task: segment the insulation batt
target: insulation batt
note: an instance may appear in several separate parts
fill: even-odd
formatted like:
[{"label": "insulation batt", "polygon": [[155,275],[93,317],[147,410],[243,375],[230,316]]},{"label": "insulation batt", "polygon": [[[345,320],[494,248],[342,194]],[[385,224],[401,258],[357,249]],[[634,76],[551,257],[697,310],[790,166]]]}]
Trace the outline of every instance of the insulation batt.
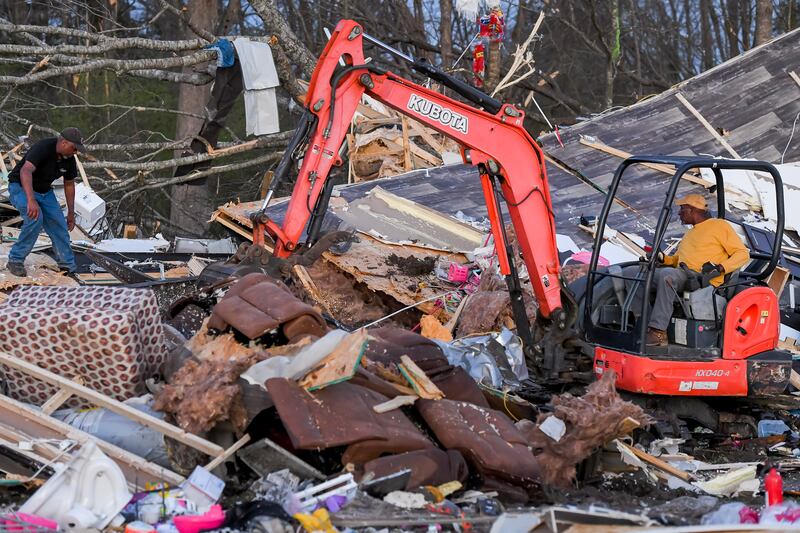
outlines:
[{"label": "insulation batt", "polygon": [[[601,379],[591,384],[583,396],[576,397],[568,393],[553,397],[552,402],[553,412],[541,414],[535,424],[529,420],[522,420],[516,425],[526,436],[540,464],[542,482],[547,485],[568,487],[576,475],[576,465],[605,443],[619,436],[626,418],[633,418],[643,426],[651,421],[640,407],[623,400],[615,390],[615,372],[607,371]],[[540,430],[538,425],[553,414],[565,423],[566,431],[562,438],[557,442]]]}]

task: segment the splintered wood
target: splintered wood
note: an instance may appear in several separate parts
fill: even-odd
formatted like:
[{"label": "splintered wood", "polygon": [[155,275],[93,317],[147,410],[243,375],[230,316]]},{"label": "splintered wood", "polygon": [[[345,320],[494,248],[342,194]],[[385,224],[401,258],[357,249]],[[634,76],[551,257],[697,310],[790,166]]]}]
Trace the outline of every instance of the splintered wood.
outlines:
[{"label": "splintered wood", "polygon": [[302,387],[310,391],[316,390],[350,379],[355,373],[365,352],[367,344],[367,330],[363,328],[344,338],[329,355],[322,359],[316,367],[312,368],[300,382]]},{"label": "splintered wood", "polygon": [[444,398],[444,394],[406,354],[401,357],[401,364],[398,365],[398,368],[417,394],[422,398],[436,400]]}]

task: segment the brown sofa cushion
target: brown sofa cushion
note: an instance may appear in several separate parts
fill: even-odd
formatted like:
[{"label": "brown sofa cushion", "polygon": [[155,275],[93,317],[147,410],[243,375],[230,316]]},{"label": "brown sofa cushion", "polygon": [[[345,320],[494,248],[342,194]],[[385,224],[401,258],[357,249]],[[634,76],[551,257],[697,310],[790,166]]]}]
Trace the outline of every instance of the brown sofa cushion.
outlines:
[{"label": "brown sofa cushion", "polygon": [[286,289],[264,274],[258,273],[251,273],[241,279],[233,285],[222,299],[214,308],[208,323],[209,328],[223,330],[230,326],[251,339],[256,339],[275,329],[280,328],[290,343],[296,342],[305,335],[320,337],[324,335],[327,330],[324,320],[314,308],[298,299]]},{"label": "brown sofa cushion", "polygon": [[411,490],[426,485],[438,485],[452,481],[465,482],[469,473],[468,467],[461,453],[456,450],[443,451],[437,448],[381,457],[370,461],[364,464],[362,475],[373,473],[375,478],[380,478],[409,468],[412,472],[405,488]]},{"label": "brown sofa cushion", "polygon": [[376,413],[372,407],[389,399],[373,390],[347,382],[339,383],[310,394],[294,382],[281,378],[268,379],[266,385],[285,428],[296,449],[321,449],[349,445],[342,458],[342,463],[360,464],[386,454],[433,448],[434,444],[420,432],[401,410],[397,409],[384,413]]},{"label": "brown sofa cushion", "polygon": [[460,451],[472,468],[484,478],[494,478],[522,488],[531,488],[538,482],[540,469],[538,463],[529,447],[525,437],[504,413],[463,402],[459,402],[445,399],[436,401],[430,400],[417,400],[416,407],[441,444],[448,450],[453,449]]}]

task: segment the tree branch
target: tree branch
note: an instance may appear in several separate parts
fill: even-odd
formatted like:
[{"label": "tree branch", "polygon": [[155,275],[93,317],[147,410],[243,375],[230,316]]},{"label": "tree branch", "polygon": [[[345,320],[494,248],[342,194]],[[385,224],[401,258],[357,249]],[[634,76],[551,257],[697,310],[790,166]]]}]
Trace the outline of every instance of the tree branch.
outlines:
[{"label": "tree branch", "polygon": [[56,76],[69,75],[103,69],[110,69],[119,72],[126,72],[135,71],[139,75],[143,74],[142,69],[184,67],[211,60],[216,57],[216,52],[211,50],[202,50],[190,55],[168,58],[131,60],[99,59],[70,66],[51,68],[45,71],[20,77],[12,76],[0,76],[0,85],[11,85],[15,86],[31,84]]}]

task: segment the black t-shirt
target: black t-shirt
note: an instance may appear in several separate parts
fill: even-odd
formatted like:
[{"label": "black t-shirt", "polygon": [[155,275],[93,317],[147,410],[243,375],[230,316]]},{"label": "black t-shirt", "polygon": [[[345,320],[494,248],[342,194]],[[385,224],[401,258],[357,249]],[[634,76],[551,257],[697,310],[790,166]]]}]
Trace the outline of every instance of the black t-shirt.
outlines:
[{"label": "black t-shirt", "polygon": [[51,190],[51,183],[62,176],[65,181],[74,180],[77,175],[77,168],[74,156],[65,158],[60,157],[56,151],[57,137],[39,140],[28,151],[20,162],[9,172],[9,183],[20,183],[20,172],[26,161],[30,161],[35,167],[33,174],[33,190],[38,193],[45,193]]}]

